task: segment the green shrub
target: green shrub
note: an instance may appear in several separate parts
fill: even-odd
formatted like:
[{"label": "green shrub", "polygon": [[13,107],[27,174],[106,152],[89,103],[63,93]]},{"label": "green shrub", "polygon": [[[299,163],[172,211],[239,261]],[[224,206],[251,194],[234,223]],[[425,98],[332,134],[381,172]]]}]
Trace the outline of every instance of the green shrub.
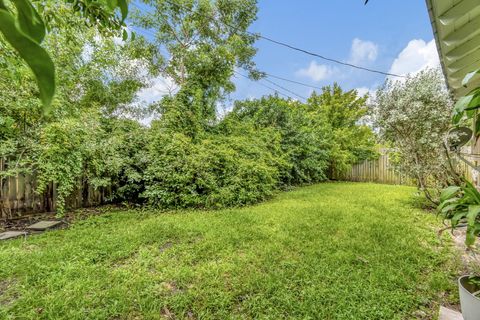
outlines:
[{"label": "green shrub", "polygon": [[181,133],[167,133],[156,128],[152,129],[151,143],[149,147],[149,162],[145,173],[146,189],[143,195],[152,206],[170,208],[183,208],[187,207],[204,208],[216,208],[249,204],[264,200],[272,195],[278,184],[279,170],[286,165],[283,159],[271,152],[272,148],[278,147],[278,140],[273,132],[269,132],[270,137],[266,138],[267,134],[250,135],[244,136],[209,134],[197,142]]},{"label": "green shrub", "polygon": [[326,171],[328,164],[328,152],[325,146],[325,134],[323,129],[316,126],[302,107],[300,103],[273,96],[260,99],[237,102],[233,110],[224,120],[221,125],[225,132],[234,132],[241,128],[242,124],[249,123],[259,130],[269,129],[279,133],[280,139],[280,149],[289,165],[282,167],[280,171],[280,181],[285,186],[306,183],[312,183],[326,180]]}]

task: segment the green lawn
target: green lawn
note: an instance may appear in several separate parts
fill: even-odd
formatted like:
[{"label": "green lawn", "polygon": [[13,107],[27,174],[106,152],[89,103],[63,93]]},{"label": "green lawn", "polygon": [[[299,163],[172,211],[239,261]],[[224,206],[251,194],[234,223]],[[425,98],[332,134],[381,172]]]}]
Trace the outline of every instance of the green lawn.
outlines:
[{"label": "green lawn", "polygon": [[274,200],[252,207],[218,211],[163,213],[128,211],[117,211],[78,222],[69,229],[54,231],[22,240],[0,242],[0,318],[19,319],[260,319],[300,318],[305,319],[388,319],[435,318],[437,305],[445,291],[453,290],[454,260],[447,240],[441,244],[435,232],[441,223],[435,216],[412,207],[411,198],[414,188],[358,183],[326,183],[279,194]]}]

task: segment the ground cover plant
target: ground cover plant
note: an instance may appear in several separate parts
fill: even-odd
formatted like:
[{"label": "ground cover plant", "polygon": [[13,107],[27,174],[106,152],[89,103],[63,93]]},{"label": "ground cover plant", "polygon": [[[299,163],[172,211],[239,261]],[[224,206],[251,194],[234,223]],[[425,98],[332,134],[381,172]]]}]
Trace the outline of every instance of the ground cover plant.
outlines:
[{"label": "ground cover plant", "polygon": [[273,200],[249,207],[211,211],[180,211],[160,214],[150,211],[115,211],[79,222],[64,230],[53,231],[34,237],[0,243],[0,319],[253,319],[307,318],[328,319],[391,319],[434,318],[440,301],[453,289],[452,275],[455,261],[446,238],[442,243],[435,233],[440,221],[434,216],[412,207],[410,199],[415,189],[410,187],[352,183],[323,183],[280,194]]}]

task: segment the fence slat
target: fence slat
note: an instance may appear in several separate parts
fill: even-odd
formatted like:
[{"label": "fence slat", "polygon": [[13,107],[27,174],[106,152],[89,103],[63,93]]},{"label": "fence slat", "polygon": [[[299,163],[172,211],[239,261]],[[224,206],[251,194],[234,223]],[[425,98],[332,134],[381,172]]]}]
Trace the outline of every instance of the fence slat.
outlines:
[{"label": "fence slat", "polygon": [[[15,176],[5,176],[0,174],[0,219],[8,219],[34,213],[40,213],[50,211],[54,211],[56,207],[57,189],[56,184],[51,183],[45,188],[46,190],[41,195],[37,191],[37,181],[34,175],[30,174],[18,174]],[[96,189],[91,186],[84,186],[79,181],[77,189],[73,192],[71,197],[67,198],[66,207],[70,209],[79,208],[83,206],[93,206],[105,203],[105,198],[108,198],[111,193],[111,189]],[[0,173],[4,173],[8,168],[8,161],[0,157]]]},{"label": "fence slat", "polygon": [[393,169],[389,164],[388,152],[382,152],[378,159],[364,161],[361,163],[353,165],[350,171],[343,176],[343,180],[362,182],[372,182],[388,184],[401,184],[410,185],[413,183],[408,179],[404,179],[403,174]]}]

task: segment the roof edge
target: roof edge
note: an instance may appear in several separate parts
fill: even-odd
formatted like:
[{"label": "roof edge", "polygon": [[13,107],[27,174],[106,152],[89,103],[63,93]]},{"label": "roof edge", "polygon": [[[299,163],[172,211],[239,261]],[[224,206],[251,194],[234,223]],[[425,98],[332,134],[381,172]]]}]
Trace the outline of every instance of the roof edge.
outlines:
[{"label": "roof edge", "polygon": [[435,17],[433,10],[433,7],[432,0],[426,0],[426,4],[428,11],[432,28],[433,33],[437,50],[437,52],[441,66],[442,72],[444,76],[446,85],[447,85],[447,89],[455,96],[455,92],[451,87],[449,83],[445,65],[443,60],[442,58],[442,54],[440,46],[440,41],[437,29]]}]

